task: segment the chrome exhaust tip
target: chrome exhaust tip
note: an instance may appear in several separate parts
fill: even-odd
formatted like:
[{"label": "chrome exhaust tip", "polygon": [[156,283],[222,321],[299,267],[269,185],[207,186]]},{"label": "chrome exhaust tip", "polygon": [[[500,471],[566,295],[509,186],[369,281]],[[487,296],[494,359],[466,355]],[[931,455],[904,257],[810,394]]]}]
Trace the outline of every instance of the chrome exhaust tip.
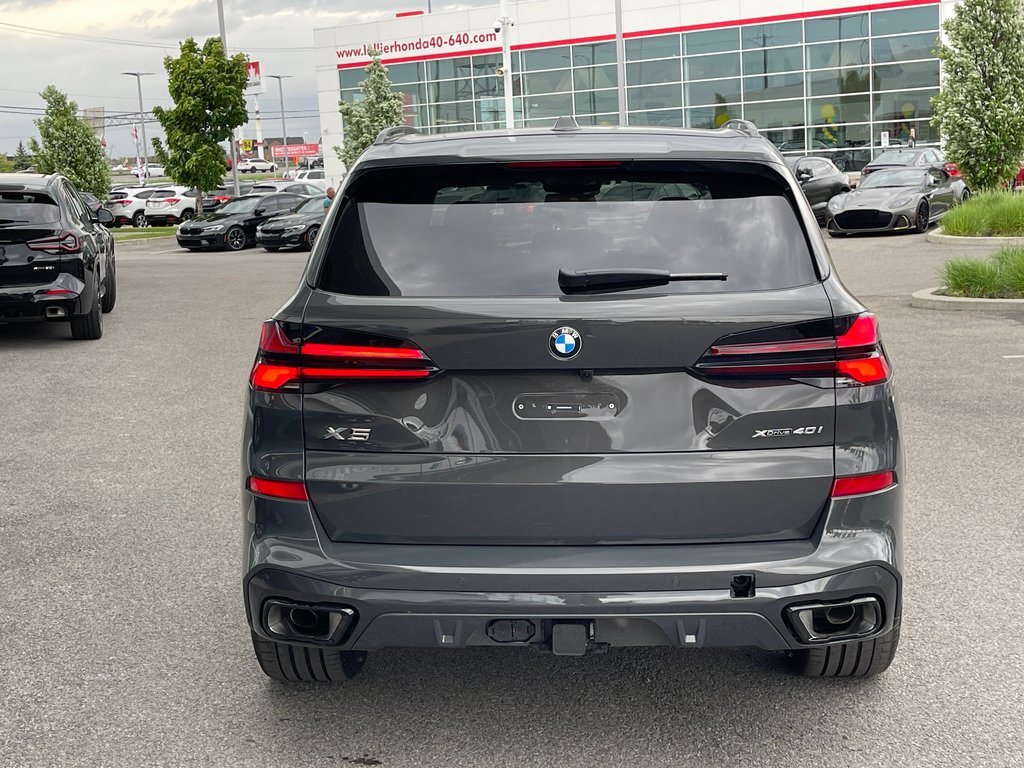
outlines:
[{"label": "chrome exhaust tip", "polygon": [[820,643],[861,638],[869,636],[877,632],[885,621],[881,603],[877,597],[863,596],[844,600],[788,606],[785,610],[786,619],[799,640],[804,643]]},{"label": "chrome exhaust tip", "polygon": [[64,307],[56,306],[51,306],[45,308],[45,317],[50,318],[59,318],[67,316],[67,311]]}]

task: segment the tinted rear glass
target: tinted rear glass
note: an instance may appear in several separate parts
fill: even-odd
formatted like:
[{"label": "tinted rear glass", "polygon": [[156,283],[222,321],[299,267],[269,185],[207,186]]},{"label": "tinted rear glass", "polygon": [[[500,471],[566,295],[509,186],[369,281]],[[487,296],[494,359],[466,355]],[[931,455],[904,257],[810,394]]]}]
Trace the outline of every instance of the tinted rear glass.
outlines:
[{"label": "tinted rear glass", "polygon": [[726,272],[726,282],[680,282],[636,292],[675,293],[771,290],[809,284],[817,279],[807,241],[785,182],[766,166],[735,163],[634,163],[610,167],[553,168],[512,168],[491,164],[447,167],[442,174],[435,168],[394,168],[365,172],[346,189],[341,214],[333,223],[319,285],[330,292],[378,296],[559,296],[558,270],[651,268],[682,272]]},{"label": "tinted rear glass", "polygon": [[31,191],[1,191],[0,196],[0,224],[42,224],[56,222],[60,220],[60,211],[56,202],[47,193]]}]

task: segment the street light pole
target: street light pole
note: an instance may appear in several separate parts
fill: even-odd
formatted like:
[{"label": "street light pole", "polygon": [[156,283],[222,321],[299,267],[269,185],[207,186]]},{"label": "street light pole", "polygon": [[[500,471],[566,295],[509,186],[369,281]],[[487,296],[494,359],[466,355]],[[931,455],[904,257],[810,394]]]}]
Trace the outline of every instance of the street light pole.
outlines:
[{"label": "street light pole", "polygon": [[132,76],[137,79],[139,106],[139,121],[142,139],[142,155],[139,159],[142,165],[140,170],[143,174],[143,186],[145,186],[145,180],[148,176],[148,148],[146,136],[142,90],[141,85],[141,77],[152,75],[155,73],[145,72],[123,72],[122,74],[128,76]]},{"label": "street light pole", "polygon": [[283,96],[283,87],[282,83],[283,79],[293,77],[288,75],[270,75],[267,77],[278,80],[279,92],[279,98],[281,111],[282,139],[286,174],[289,168],[288,147],[288,140],[285,113],[285,106]]},{"label": "street light pole", "polygon": [[504,97],[505,123],[507,131],[514,129],[515,123],[512,88],[513,82],[511,69],[510,28],[515,24],[508,14],[507,0],[501,0],[500,7],[500,16],[498,20],[502,41],[502,72]]},{"label": "street light pole", "polygon": [[[234,133],[230,138],[230,153],[233,187],[233,193],[235,197],[240,196],[240,190],[237,166],[238,162],[236,140]],[[223,0],[217,0],[218,17],[219,25],[219,34],[224,52],[226,58],[228,54],[225,26],[225,20],[223,4]]]}]

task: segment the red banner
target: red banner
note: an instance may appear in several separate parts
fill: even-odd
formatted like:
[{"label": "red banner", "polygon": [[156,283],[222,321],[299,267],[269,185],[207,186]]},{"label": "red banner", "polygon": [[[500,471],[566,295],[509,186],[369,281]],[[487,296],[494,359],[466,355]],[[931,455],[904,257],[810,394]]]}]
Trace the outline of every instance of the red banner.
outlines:
[{"label": "red banner", "polygon": [[292,157],[315,156],[320,154],[320,146],[317,144],[291,144],[286,147],[279,145],[272,146],[272,156],[275,158],[284,158],[285,156]]}]

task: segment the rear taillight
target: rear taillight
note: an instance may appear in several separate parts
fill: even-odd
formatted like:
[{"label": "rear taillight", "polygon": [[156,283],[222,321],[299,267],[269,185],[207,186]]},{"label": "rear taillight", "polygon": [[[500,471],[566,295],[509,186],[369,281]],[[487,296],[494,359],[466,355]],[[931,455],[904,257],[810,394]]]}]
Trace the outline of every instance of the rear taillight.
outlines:
[{"label": "rear taillight", "polygon": [[181,201],[180,200],[179,198],[169,198],[161,201],[171,205],[176,204]]},{"label": "rear taillight", "polygon": [[291,500],[308,501],[308,493],[304,483],[299,481],[287,481],[256,477],[248,477],[247,488],[254,493],[275,498]]},{"label": "rear taillight", "polygon": [[[834,322],[834,335],[778,340],[761,340],[765,333],[758,331],[730,336],[716,342],[695,366],[705,376],[777,377],[834,377],[849,385],[879,384],[890,377],[891,370],[880,343],[875,315],[863,314],[839,319]],[[778,331],[794,333],[799,329],[789,326]],[[820,321],[813,328],[820,327]]]},{"label": "rear taillight", "polygon": [[835,478],[830,496],[834,498],[852,496],[876,492],[886,489],[896,484],[895,475],[891,470],[877,473],[863,475],[840,477]]},{"label": "rear taillight", "polygon": [[26,245],[32,250],[40,251],[52,254],[76,254],[82,252],[82,245],[81,241],[75,234],[68,232],[64,232],[59,235],[54,237],[29,241]]},{"label": "rear taillight", "polygon": [[304,342],[292,339],[278,321],[268,320],[263,325],[257,358],[250,376],[250,384],[255,390],[278,391],[297,388],[301,383],[351,380],[404,381],[425,379],[439,370],[421,349],[410,346],[399,346],[395,342],[367,345],[336,344],[319,342]]}]

